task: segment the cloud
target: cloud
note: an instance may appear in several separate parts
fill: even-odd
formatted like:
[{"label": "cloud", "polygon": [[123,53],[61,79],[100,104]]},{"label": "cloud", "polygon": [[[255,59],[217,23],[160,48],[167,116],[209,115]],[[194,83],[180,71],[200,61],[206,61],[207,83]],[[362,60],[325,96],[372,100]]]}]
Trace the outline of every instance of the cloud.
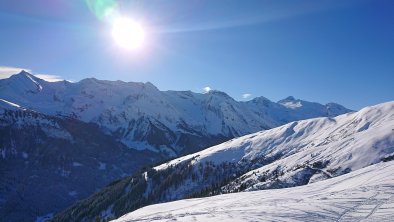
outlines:
[{"label": "cloud", "polygon": [[24,70],[27,72],[31,73],[38,78],[42,79],[49,82],[63,81],[64,79],[57,75],[43,74],[34,74],[31,69],[16,67],[14,67],[0,66],[0,79],[8,78],[12,75],[20,73],[23,69]]},{"label": "cloud", "polygon": [[203,92],[206,93],[207,93],[212,90],[209,86],[207,86],[203,88]]},{"label": "cloud", "polygon": [[247,99],[251,97],[253,95],[249,93],[246,93],[242,95],[243,100],[244,99]]},{"label": "cloud", "polygon": [[57,75],[43,74],[34,74],[35,76],[48,82],[52,82],[63,81],[64,79]]},{"label": "cloud", "polygon": [[0,79],[8,78],[9,77],[14,74],[16,74],[22,71],[23,70],[28,71],[26,72],[31,72],[31,70],[30,69],[15,67],[0,66]]}]

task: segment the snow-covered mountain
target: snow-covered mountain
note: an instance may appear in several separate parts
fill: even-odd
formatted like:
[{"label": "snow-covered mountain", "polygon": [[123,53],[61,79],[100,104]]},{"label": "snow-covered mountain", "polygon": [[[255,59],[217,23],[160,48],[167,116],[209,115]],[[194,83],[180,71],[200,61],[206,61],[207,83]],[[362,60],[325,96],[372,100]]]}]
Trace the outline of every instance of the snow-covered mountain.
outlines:
[{"label": "snow-covered mountain", "polygon": [[221,195],[213,197],[190,199],[148,206],[121,217],[113,222],[129,222],[148,221],[153,222],[176,221],[197,221],[206,222],[229,221],[333,221],[374,221],[389,222],[394,219],[394,161],[373,165],[335,178],[299,187],[284,189],[278,189]]},{"label": "snow-covered mountain", "polygon": [[230,192],[242,190],[251,190],[286,187],[313,182],[340,175],[379,162],[388,155],[394,155],[394,101],[366,108],[354,113],[346,114],[333,118],[318,118],[293,122],[270,130],[264,131],[238,138],[191,155],[179,158],[156,168],[157,170],[194,158],[193,162],[198,163],[211,162],[215,165],[230,162],[242,165],[253,163],[252,168],[255,168],[222,188],[222,192]]},{"label": "snow-covered mountain", "polygon": [[145,166],[188,153],[195,152],[235,137],[271,128],[296,120],[321,116],[333,116],[351,111],[337,104],[323,105],[289,98],[284,102],[274,103],[262,97],[246,102],[236,101],[223,92],[213,91],[203,94],[186,91],[160,91],[150,83],[140,83],[99,80],[92,78],[73,83],[65,81],[55,82],[47,82],[24,71],[7,79],[0,80],[0,171],[0,214],[6,221],[30,221],[37,217],[53,214],[78,200],[86,197],[112,181],[133,173]]},{"label": "snow-covered mountain", "polygon": [[230,139],[236,137],[275,127],[296,120],[325,116],[334,116],[346,113],[351,111],[342,106],[332,103],[325,105],[298,100],[290,97],[277,103],[272,102],[262,97],[246,102],[238,102],[223,92],[213,90],[206,94],[194,93],[190,91],[160,91],[150,83],[142,83],[98,80],[93,78],[85,79],[75,83],[65,81],[57,82],[47,82],[23,71],[21,73],[14,75],[7,79],[0,80],[0,98],[7,101],[29,109],[49,115],[58,115],[76,118],[85,122],[97,123],[103,131],[113,136],[128,147],[140,150],[148,149],[156,152],[160,151],[171,157],[186,153],[194,152]]},{"label": "snow-covered mountain", "polygon": [[263,131],[238,138],[187,156],[181,157],[119,181],[56,216],[53,221],[88,221],[98,217],[105,219],[117,217],[146,205],[192,197],[200,197],[233,192],[292,187],[316,182],[345,174],[382,161],[394,160],[394,101],[382,104],[365,108],[357,112],[334,117],[318,118],[293,122],[270,130]]},{"label": "snow-covered mountain", "polygon": [[55,117],[32,111],[0,99],[0,221],[33,221],[45,215],[52,215],[77,201],[90,195],[95,191],[113,181],[137,171],[143,166],[161,161],[162,157],[156,153],[149,151],[138,151],[130,149],[110,136],[103,133],[95,124],[87,123],[74,119]]}]

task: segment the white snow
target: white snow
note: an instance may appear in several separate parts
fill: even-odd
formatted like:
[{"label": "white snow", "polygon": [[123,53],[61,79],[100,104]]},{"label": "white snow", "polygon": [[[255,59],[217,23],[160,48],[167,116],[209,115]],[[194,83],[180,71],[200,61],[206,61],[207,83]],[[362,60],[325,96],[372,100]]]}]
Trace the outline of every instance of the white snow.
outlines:
[{"label": "white snow", "polygon": [[[5,126],[11,124],[15,127],[21,128],[31,126],[40,126],[42,130],[47,136],[55,138],[59,138],[73,141],[73,136],[62,127],[52,118],[37,112],[31,111],[27,111],[23,116],[23,118],[18,118],[18,116],[15,112],[8,115],[2,115],[0,119],[0,126]],[[16,109],[10,109],[10,107],[4,107],[1,105],[8,104],[9,106],[9,102],[4,100],[0,99],[0,114],[5,110],[13,110],[18,109],[27,110],[15,104],[11,106]]]},{"label": "white snow", "polygon": [[[110,133],[117,132],[125,132],[117,138],[130,148],[160,151],[160,147],[145,146],[142,140],[136,139],[135,130],[147,132],[151,122],[160,128],[164,127],[177,134],[184,132],[192,134],[198,134],[234,136],[244,135],[264,129],[271,128],[295,120],[327,115],[327,107],[320,104],[296,100],[303,106],[297,109],[289,108],[261,97],[245,102],[238,102],[223,92],[212,90],[205,94],[188,91],[160,91],[150,83],[141,83],[98,80],[93,78],[85,79],[75,83],[63,81],[59,82],[48,82],[38,78],[26,72],[22,72],[7,79],[0,80],[0,94],[2,99],[25,108],[49,115],[57,115],[72,116],[86,122],[95,122]],[[338,105],[330,112],[344,113],[350,111]],[[171,154],[171,149],[176,149],[180,147],[167,147],[163,150]],[[139,120],[143,120],[140,125],[132,125]],[[173,138],[171,142],[175,143],[177,138]]]},{"label": "white snow", "polygon": [[22,107],[20,106],[19,105],[8,101],[3,99],[0,99],[0,101],[14,107],[18,108]]},{"label": "white snow", "polygon": [[[272,163],[251,169],[228,186],[222,187],[231,191],[242,184],[247,186],[246,192],[209,198],[188,200],[149,206],[131,213],[118,221],[256,221],[344,221],[366,219],[374,221],[389,221],[394,214],[394,190],[394,174],[390,173],[394,168],[394,161],[386,163],[378,163],[394,154],[394,102],[388,102],[378,105],[364,108],[358,112],[342,115],[334,118],[318,118],[293,122],[276,128],[240,137],[196,153],[181,157],[156,167],[155,170],[162,170],[171,165],[176,165],[186,161],[196,165],[208,161],[218,165],[224,162],[231,162],[250,167],[249,163],[254,163],[258,160],[273,158]],[[299,178],[306,178],[304,169],[316,170],[307,186],[292,188],[252,192],[256,190],[266,189],[277,180],[295,186]],[[172,191],[171,195],[182,194],[183,190],[194,185],[185,180],[182,186]],[[282,170],[272,179],[262,180],[258,179],[268,172],[273,172],[278,169]],[[327,180],[330,176],[335,178]]]},{"label": "white snow", "polygon": [[297,102],[286,102],[282,103],[282,105],[288,108],[292,109],[296,109],[302,107],[302,105],[300,101],[295,101]]},{"label": "white snow", "polygon": [[26,78],[27,76],[37,87],[39,91],[42,91],[42,87],[34,78],[33,80],[33,76],[29,74],[26,74]]},{"label": "white snow", "polygon": [[[394,124],[394,102],[388,102],[376,106],[368,107],[354,113],[341,115],[335,118],[318,118],[294,122],[269,130],[263,131],[238,138],[229,141],[193,154],[182,157],[156,167],[157,171],[164,168],[195,157],[194,162],[212,161],[217,164],[224,162],[229,162],[242,163],[242,161],[249,161],[264,158],[274,158],[279,154],[279,159],[271,164],[264,166],[257,171],[261,172],[274,169],[279,166],[286,170],[290,170],[300,164],[307,164],[318,161],[330,161],[326,168],[330,169],[334,169],[338,168],[355,170],[378,162],[386,155],[394,152],[394,134],[392,129]],[[253,171],[245,176],[249,179],[253,177]]]},{"label": "white snow", "polygon": [[391,221],[394,217],[394,167],[394,161],[385,163],[380,163],[334,178],[300,187],[228,194],[205,198],[183,200],[148,206],[127,214],[112,222],[135,222],[142,221],[146,222],[183,221],[201,221],[206,222],[229,221],[361,221]]}]

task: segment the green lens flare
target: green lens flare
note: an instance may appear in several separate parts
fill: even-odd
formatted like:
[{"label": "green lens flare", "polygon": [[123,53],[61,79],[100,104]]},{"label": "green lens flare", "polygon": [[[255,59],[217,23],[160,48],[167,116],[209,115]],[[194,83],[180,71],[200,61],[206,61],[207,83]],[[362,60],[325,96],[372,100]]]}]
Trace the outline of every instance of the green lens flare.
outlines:
[{"label": "green lens flare", "polygon": [[103,20],[113,13],[117,7],[117,2],[114,0],[85,0],[85,1],[89,8],[91,12],[95,14],[95,15],[98,19]]}]

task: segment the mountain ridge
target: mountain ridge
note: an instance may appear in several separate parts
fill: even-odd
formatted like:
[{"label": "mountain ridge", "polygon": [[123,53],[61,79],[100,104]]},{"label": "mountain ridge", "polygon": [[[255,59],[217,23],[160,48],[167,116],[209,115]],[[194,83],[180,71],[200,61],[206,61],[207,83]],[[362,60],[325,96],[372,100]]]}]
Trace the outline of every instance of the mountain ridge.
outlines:
[{"label": "mountain ridge", "polygon": [[[55,216],[53,221],[90,220],[96,217],[103,219],[112,219],[147,205],[193,197],[201,197],[227,193],[268,189],[274,189],[298,186],[320,181],[345,174],[373,164],[390,160],[394,154],[394,135],[392,131],[392,126],[394,119],[394,102],[389,102],[365,108],[358,112],[345,114],[335,117],[323,117],[292,122],[269,130],[259,132],[230,140],[224,143],[206,149],[199,152],[187,155],[138,173],[119,181],[69,208]],[[107,217],[100,216],[100,212],[107,212]]]},{"label": "mountain ridge", "polygon": [[[258,131],[275,127],[291,121],[322,116],[334,116],[352,111],[340,105],[326,105],[299,100],[297,107],[290,105],[286,106],[280,103],[274,103],[267,99],[257,98],[246,102],[236,101],[224,92],[212,90],[205,94],[188,91],[161,91],[151,83],[143,83],[101,80],[89,78],[73,83],[67,81],[47,82],[23,71],[21,73],[14,75],[7,79],[0,80],[0,98],[31,110],[47,114],[73,117],[85,122],[92,122],[98,124],[106,133],[114,136],[128,147],[142,150],[146,149],[172,156],[193,152],[213,144],[212,143],[204,144],[195,142],[207,137],[219,142]],[[152,141],[161,138],[160,146]],[[153,138],[147,142],[147,138]]]},{"label": "mountain ridge", "polygon": [[[75,201],[86,197],[112,181],[133,174],[145,166],[186,154],[193,153],[236,137],[281,125],[294,120],[320,116],[331,116],[326,105],[301,101],[302,107],[291,109],[262,97],[249,101],[241,102],[235,100],[224,92],[213,90],[205,94],[188,91],[161,91],[151,83],[143,83],[100,80],[93,78],[88,78],[75,83],[66,81],[48,82],[24,71],[7,79],[0,80],[0,135],[8,135],[0,137],[0,155],[3,179],[0,179],[0,191],[5,198],[0,204],[9,221],[27,221],[60,211]],[[339,105],[334,115],[351,111]],[[21,210],[14,214],[9,214],[17,204]],[[101,152],[110,154],[103,158]],[[35,203],[35,209],[31,208],[31,203]],[[93,135],[100,138],[94,140]],[[44,193],[48,189],[52,193]],[[92,152],[96,148],[99,152]],[[57,181],[64,181],[60,185]],[[96,175],[101,175],[99,180]]]}]

